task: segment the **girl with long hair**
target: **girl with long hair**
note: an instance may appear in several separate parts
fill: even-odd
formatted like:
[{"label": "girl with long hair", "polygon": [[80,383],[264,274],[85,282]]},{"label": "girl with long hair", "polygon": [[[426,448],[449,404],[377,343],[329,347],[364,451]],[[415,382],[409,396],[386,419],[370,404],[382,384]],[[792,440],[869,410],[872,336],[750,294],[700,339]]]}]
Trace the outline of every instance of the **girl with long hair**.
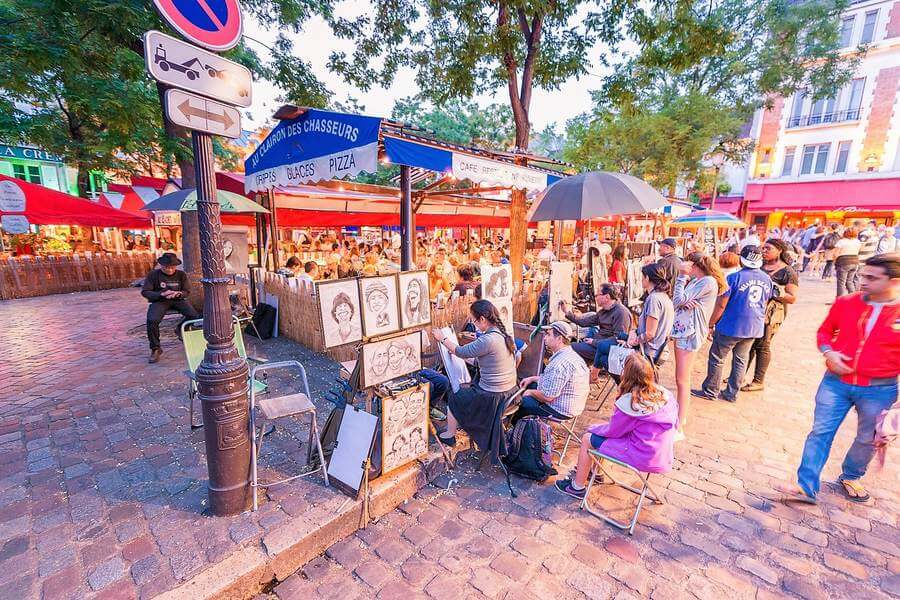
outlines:
[{"label": "girl with long hair", "polygon": [[651,473],[665,473],[671,470],[674,458],[674,435],[678,411],[677,404],[670,391],[655,383],[653,367],[648,360],[637,353],[628,356],[625,362],[613,413],[608,423],[591,425],[583,435],[574,476],[556,482],[557,489],[566,494],[582,500],[586,492],[585,488],[592,461],[590,449],[598,449],[605,455],[628,464],[642,472]]},{"label": "girl with long hair", "polygon": [[440,441],[449,446],[455,446],[457,428],[462,427],[479,448],[490,451],[496,457],[503,442],[497,413],[508,398],[516,392],[517,386],[515,359],[515,341],[506,330],[497,308],[489,300],[481,299],[471,303],[470,314],[473,324],[480,335],[472,342],[461,346],[445,336],[439,328],[433,328],[432,333],[436,341],[445,346],[448,351],[463,359],[476,359],[479,371],[478,379],[470,386],[466,386],[451,394],[448,402],[447,429],[439,435]]},{"label": "girl with long hair", "polygon": [[710,320],[718,297],[727,290],[727,283],[721,268],[716,260],[701,253],[692,253],[681,264],[673,295],[673,300],[676,310],[672,336],[675,340],[675,366],[679,421],[676,436],[676,441],[684,439],[691,397],[691,376],[696,354],[708,337]]}]

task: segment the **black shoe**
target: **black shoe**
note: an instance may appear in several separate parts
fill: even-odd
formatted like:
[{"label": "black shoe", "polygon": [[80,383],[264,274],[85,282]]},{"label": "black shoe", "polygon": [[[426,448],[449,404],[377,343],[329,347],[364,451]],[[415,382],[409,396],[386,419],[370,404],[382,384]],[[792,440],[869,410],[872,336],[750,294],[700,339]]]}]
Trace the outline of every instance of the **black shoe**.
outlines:
[{"label": "black shoe", "polygon": [[150,364],[157,363],[162,355],[162,350],[159,348],[157,348],[152,350],[148,361]]},{"label": "black shoe", "polygon": [[695,397],[702,398],[710,400],[714,400],[715,398],[714,396],[708,393],[701,389],[691,389],[691,395]]},{"label": "black shoe", "polygon": [[576,499],[583,500],[586,494],[586,488],[579,489],[573,488],[573,479],[564,479],[555,481],[555,486],[559,491]]},{"label": "black shoe", "polygon": [[734,398],[729,398],[724,392],[720,392],[718,396],[718,399],[726,401],[731,403],[735,403],[737,399],[736,397]]},{"label": "black shoe", "polygon": [[764,390],[764,386],[762,382],[753,381],[747,384],[740,388],[741,391],[746,392],[751,392],[762,391]]}]

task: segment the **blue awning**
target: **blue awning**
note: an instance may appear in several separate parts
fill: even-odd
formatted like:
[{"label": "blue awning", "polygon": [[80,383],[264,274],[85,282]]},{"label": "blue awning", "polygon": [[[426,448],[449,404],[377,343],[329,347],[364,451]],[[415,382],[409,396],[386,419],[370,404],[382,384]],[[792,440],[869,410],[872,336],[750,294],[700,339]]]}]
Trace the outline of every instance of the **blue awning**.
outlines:
[{"label": "blue awning", "polygon": [[295,118],[282,120],[269,134],[245,162],[245,192],[268,190],[277,186],[288,186],[359,175],[362,171],[374,173],[377,169],[378,143],[381,122],[380,118],[312,109],[308,109]]}]

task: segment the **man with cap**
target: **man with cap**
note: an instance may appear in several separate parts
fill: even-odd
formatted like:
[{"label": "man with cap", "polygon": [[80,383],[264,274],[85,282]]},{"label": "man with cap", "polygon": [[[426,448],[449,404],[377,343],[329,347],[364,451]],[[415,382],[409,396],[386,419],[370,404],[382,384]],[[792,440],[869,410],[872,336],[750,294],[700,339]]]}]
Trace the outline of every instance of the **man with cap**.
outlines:
[{"label": "man with cap", "polygon": [[520,382],[521,387],[529,388],[523,392],[520,407],[511,419],[514,424],[522,417],[532,415],[562,419],[576,418],[583,412],[589,391],[588,368],[584,361],[572,348],[570,343],[574,335],[572,326],[564,321],[557,321],[542,328],[545,332],[543,345],[553,353],[541,376],[527,377]]},{"label": "man with cap", "polygon": [[[709,354],[707,375],[700,390],[692,390],[693,395],[708,399],[720,398],[730,402],[735,402],[745,374],[750,350],[756,338],[763,337],[765,326],[765,316],[767,304],[777,291],[769,275],[762,269],[763,259],[760,247],[751,245],[741,249],[740,258],[742,269],[728,276],[726,281],[728,288],[718,299],[709,324],[714,332],[712,345]],[[723,366],[728,353],[733,353],[732,369],[726,389],[720,393]]]},{"label": "man with cap", "polygon": [[147,334],[151,352],[149,362],[156,363],[162,354],[159,329],[160,323],[167,312],[173,310],[183,315],[183,321],[200,318],[199,314],[186,299],[189,293],[188,279],[185,273],[177,269],[181,262],[174,253],[168,252],[157,258],[159,268],[152,271],[145,279],[141,293],[150,303],[147,313]]},{"label": "man with cap", "polygon": [[674,238],[667,238],[660,242],[658,251],[660,256],[657,262],[663,269],[664,277],[669,283],[669,289],[668,293],[670,297],[673,293],[676,281],[680,271],[681,259],[677,256],[676,251],[677,244]]}]

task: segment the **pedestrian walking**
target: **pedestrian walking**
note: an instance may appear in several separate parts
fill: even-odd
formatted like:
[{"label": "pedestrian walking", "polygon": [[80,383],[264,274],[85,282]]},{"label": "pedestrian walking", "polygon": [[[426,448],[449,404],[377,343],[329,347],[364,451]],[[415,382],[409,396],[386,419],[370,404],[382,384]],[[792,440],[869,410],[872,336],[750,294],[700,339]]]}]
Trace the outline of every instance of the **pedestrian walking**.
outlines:
[{"label": "pedestrian walking", "polygon": [[[859,265],[863,265],[870,258],[876,255],[879,239],[874,221],[870,221],[869,227],[859,232],[860,247],[858,257],[858,261]],[[858,268],[854,274],[854,291],[859,289],[860,285],[860,269]]]},{"label": "pedestrian walking", "polygon": [[150,303],[147,311],[146,322],[147,335],[150,348],[149,363],[157,363],[162,354],[159,328],[162,320],[167,312],[172,311],[178,312],[183,316],[182,323],[187,320],[196,319],[201,316],[186,299],[189,294],[189,285],[187,275],[176,267],[182,263],[174,253],[168,252],[161,255],[157,261],[159,267],[155,269],[146,277],[140,293]]},{"label": "pedestrian walking", "polygon": [[873,443],[878,417],[897,402],[900,368],[900,254],[892,253],[871,257],[862,268],[861,291],[837,298],[817,333],[817,343],[825,359],[827,371],[816,393],[813,427],[807,437],[797,475],[799,486],[784,487],[784,499],[815,503],[820,487],[821,473],[828,459],[835,434],[851,408],[857,412],[857,434],[844,459],[838,481],[845,496],[853,502],[865,502],[870,496],[860,481],[865,474],[875,450]]},{"label": "pedestrian walking", "polygon": [[[761,269],[763,260],[759,246],[745,246],[740,253],[741,270],[728,276],[726,280],[728,288],[718,299],[710,322],[714,333],[708,360],[707,374],[700,390],[692,390],[693,395],[711,400],[718,398],[731,402],[736,401],[746,370],[748,356],[754,340],[764,334],[765,313],[768,302],[774,294],[774,286],[770,277]],[[733,357],[731,372],[726,388],[720,393],[724,361],[730,353]]]},{"label": "pedestrian walking", "polygon": [[856,273],[859,267],[859,255],[861,243],[858,238],[858,233],[855,228],[850,227],[845,230],[841,239],[836,243],[835,250],[836,288],[836,298],[856,291]]},{"label": "pedestrian walking", "polygon": [[838,242],[842,236],[839,224],[833,223],[830,227],[830,232],[823,238],[822,248],[824,252],[824,256],[825,264],[821,275],[823,280],[829,280],[834,270],[834,262],[836,255],[836,247]]},{"label": "pedestrian walking", "polygon": [[754,375],[752,381],[742,387],[740,391],[751,392],[763,390],[765,375],[771,360],[771,347],[772,339],[783,323],[787,315],[788,305],[796,302],[799,289],[799,277],[794,268],[790,266],[790,248],[783,240],[774,239],[766,241],[762,247],[763,265],[762,269],[769,275],[779,292],[767,303],[764,323],[765,327],[763,335],[755,340],[751,348],[748,363],[755,362]]},{"label": "pedestrian walking", "polygon": [[669,296],[671,296],[674,289],[675,281],[678,275],[681,263],[681,259],[677,256],[676,251],[677,244],[674,238],[666,238],[660,242],[658,252],[660,257],[656,263],[662,267],[664,276],[669,285]]}]

